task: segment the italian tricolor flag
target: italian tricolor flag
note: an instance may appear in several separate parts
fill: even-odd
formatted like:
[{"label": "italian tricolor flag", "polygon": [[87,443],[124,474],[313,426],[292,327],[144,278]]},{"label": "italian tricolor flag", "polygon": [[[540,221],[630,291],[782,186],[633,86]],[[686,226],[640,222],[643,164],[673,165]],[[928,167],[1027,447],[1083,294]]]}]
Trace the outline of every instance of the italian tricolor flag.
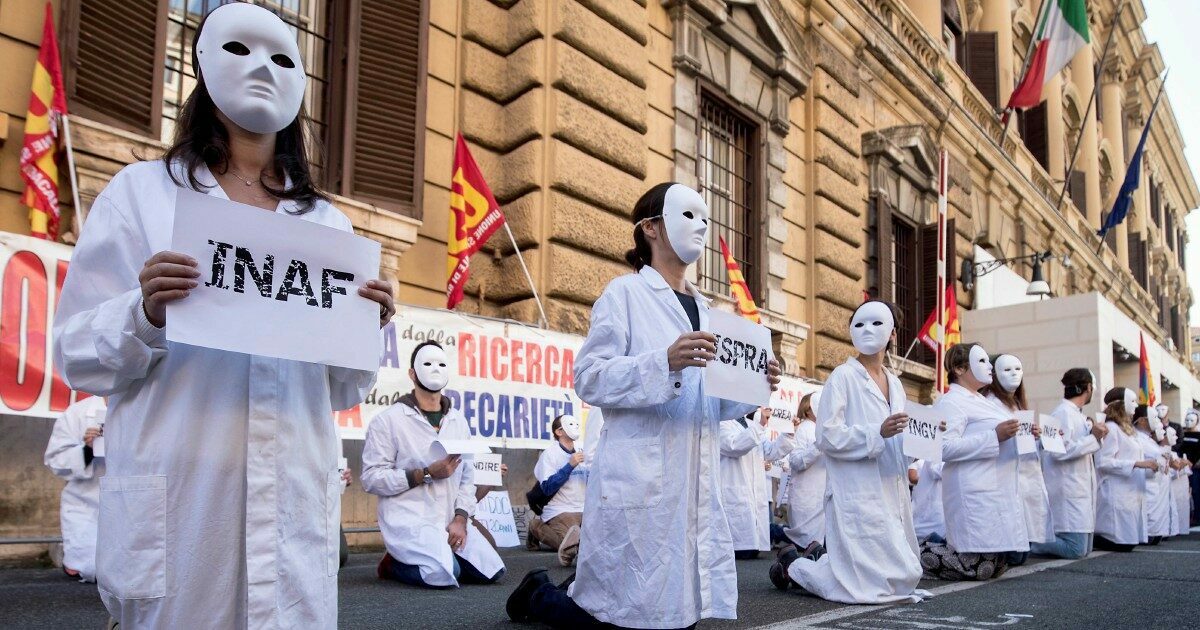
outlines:
[{"label": "italian tricolor flag", "polygon": [[1042,101],[1044,85],[1066,66],[1080,49],[1089,44],[1088,15],[1084,0],[1044,0],[1033,38],[1035,48],[1024,75],[1012,94],[1007,109],[1023,109],[1037,106]]}]

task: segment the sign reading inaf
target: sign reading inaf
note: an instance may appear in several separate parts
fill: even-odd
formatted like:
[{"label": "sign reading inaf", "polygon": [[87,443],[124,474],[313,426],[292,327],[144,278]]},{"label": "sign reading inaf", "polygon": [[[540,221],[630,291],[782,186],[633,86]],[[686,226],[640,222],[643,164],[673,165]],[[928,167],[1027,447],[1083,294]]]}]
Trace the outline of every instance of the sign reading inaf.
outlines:
[{"label": "sign reading inaf", "polygon": [[284,215],[180,188],[177,197],[171,250],[191,256],[200,263],[199,286],[185,299],[169,303],[167,313],[167,337],[169,341],[236,352],[373,371],[378,368],[380,352],[379,304],[357,295],[357,289],[378,275],[381,246],[375,241],[292,216]]}]

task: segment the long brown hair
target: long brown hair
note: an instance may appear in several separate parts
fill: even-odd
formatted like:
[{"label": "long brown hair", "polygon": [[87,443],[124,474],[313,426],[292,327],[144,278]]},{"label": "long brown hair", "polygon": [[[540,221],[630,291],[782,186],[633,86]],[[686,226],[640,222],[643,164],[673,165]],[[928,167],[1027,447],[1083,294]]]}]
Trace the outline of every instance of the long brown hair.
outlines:
[{"label": "long brown hair", "polygon": [[1024,410],[1028,410],[1028,405],[1024,379],[1023,379],[1014,392],[1008,392],[1000,383],[995,367],[996,362],[1001,355],[997,355],[990,360],[993,365],[994,376],[991,383],[985,387],[985,392],[993,395],[1003,403],[1008,409]]},{"label": "long brown hair", "polygon": [[661,219],[667,191],[676,182],[665,182],[653,186],[642,195],[635,204],[631,219],[634,224],[633,238],[634,242],[634,247],[626,252],[625,259],[636,270],[652,264],[652,251],[650,243],[643,232],[641,221],[649,219]]},{"label": "long brown hair", "polygon": [[797,415],[802,421],[811,419],[809,417],[810,413],[815,420],[815,411],[812,406],[812,400],[813,394],[810,393],[803,396],[799,404],[797,411]]},{"label": "long brown hair", "polygon": [[1106,406],[1104,410],[1106,421],[1115,421],[1121,429],[1126,435],[1133,436],[1135,432],[1130,416],[1126,412],[1124,406],[1124,392],[1126,388],[1122,387],[1114,387],[1106,393],[1104,399]]},{"label": "long brown hair", "polygon": [[[173,142],[162,158],[174,183],[178,186],[200,191],[207,190],[207,186],[198,180],[195,172],[202,164],[215,172],[225,173],[229,166],[230,151],[228,130],[216,115],[217,109],[208,91],[198,62],[197,43],[207,17],[195,30],[192,48],[192,66],[196,74],[196,85],[181,109],[177,120]],[[260,181],[264,189],[274,198],[297,201],[299,207],[297,214],[303,214],[313,209],[318,200],[329,201],[329,196],[317,189],[312,176],[306,146],[306,138],[309,134],[308,118],[303,104],[297,116],[286,128],[276,134],[273,164],[277,176],[286,175],[292,185],[275,189]],[[173,166],[176,161],[182,164],[187,175],[182,178]]]}]

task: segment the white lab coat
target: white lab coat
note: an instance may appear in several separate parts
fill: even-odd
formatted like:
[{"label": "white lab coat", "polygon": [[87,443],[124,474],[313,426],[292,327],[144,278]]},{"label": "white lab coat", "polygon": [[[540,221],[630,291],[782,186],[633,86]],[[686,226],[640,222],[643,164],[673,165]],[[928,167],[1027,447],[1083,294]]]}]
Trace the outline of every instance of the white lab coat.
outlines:
[{"label": "white lab coat", "polygon": [[912,491],[912,498],[915,532],[918,539],[924,539],[932,534],[936,534],[944,539],[946,535],[946,528],[942,497],[942,478],[943,462],[922,461],[918,471],[918,482]]},{"label": "white lab coat", "polygon": [[765,474],[765,461],[773,462],[788,456],[796,444],[790,434],[781,434],[774,440],[766,440],[766,428],[759,423],[756,417],[742,425],[742,420],[725,420],[720,423],[720,477],[723,504],[733,542],[732,550],[771,550],[770,529],[770,507],[771,495],[769,481]]},{"label": "white lab coat", "polygon": [[906,401],[905,391],[898,378],[888,372],[889,396],[887,400],[858,358],[851,358],[832,372],[822,392],[817,412],[816,441],[825,458],[828,475],[825,495],[826,543],[827,553],[815,562],[803,559],[790,563],[788,575],[803,588],[823,599],[851,604],[873,604],[919,600],[929,594],[916,588],[922,575],[913,523],[907,477],[907,460],[902,452],[902,434],[886,439],[880,435],[881,424],[888,416],[903,411]]},{"label": "white lab coat", "polygon": [[[1025,454],[1018,454],[1018,480],[1028,541],[1032,543],[1046,543],[1056,539],[1050,514],[1048,493],[1044,479],[1039,453],[1035,452]],[[1005,403],[993,394],[988,394],[988,400],[1012,412],[1017,411],[1006,407]]]},{"label": "white lab coat", "polygon": [[1190,488],[1190,477],[1192,470],[1190,466],[1181,470],[1172,472],[1171,492],[1174,508],[1172,512],[1173,522],[1172,535],[1188,535],[1190,527],[1190,507],[1191,503]]},{"label": "white lab coat", "polygon": [[1140,471],[1145,478],[1145,499],[1143,503],[1147,524],[1147,537],[1170,536],[1173,523],[1170,516],[1171,500],[1168,449],[1159,445],[1152,436],[1138,429],[1136,436],[1141,444],[1146,458],[1153,459],[1159,464],[1159,471],[1144,470]]},{"label": "white lab coat", "polygon": [[1117,544],[1142,544],[1147,538],[1147,524],[1143,507],[1145,496],[1145,479],[1141,469],[1134,469],[1134,464],[1145,459],[1142,446],[1136,435],[1126,435],[1118,423],[1109,421],[1107,425],[1108,432],[1095,458],[1099,481],[1096,515],[1095,533],[1104,537]]},{"label": "white lab coat", "polygon": [[943,444],[943,499],[949,548],[961,553],[986,553],[1029,550],[1029,545],[1018,479],[1018,455],[1014,438],[999,443],[995,429],[997,425],[1012,418],[1011,412],[981,395],[953,383],[947,392],[933,405],[947,423]]},{"label": "white lab coat", "polygon": [[787,480],[788,525],[784,530],[789,539],[802,549],[814,541],[823,542],[825,538],[825,520],[824,509],[827,478],[826,459],[817,446],[816,435],[816,422],[803,420],[798,426],[794,437],[796,445],[787,459],[790,471]]},{"label": "white lab coat", "polygon": [[[458,410],[449,407],[448,399],[443,398],[445,414],[438,430],[431,426],[423,414],[415,408],[415,401],[407,397],[377,415],[369,425],[363,449],[361,480],[365,491],[378,496],[378,521],[387,551],[398,562],[419,567],[422,579],[431,586],[458,586],[453,569],[455,552],[449,546],[447,529],[458,508],[473,516],[476,508],[473,455],[463,455],[461,463],[450,477],[414,487],[408,485],[406,471],[424,468],[446,456],[437,439],[472,440],[469,423]],[[490,579],[504,568],[504,564],[489,542],[467,522],[466,544],[457,554]]]},{"label": "white lab coat", "polygon": [[[577,394],[588,404],[603,408],[604,424],[588,482],[576,579],[570,590],[575,602],[602,622],[633,628],[683,628],[705,618],[736,619],[737,587],[732,541],[720,496],[720,420],[741,417],[757,408],[706,396],[700,367],[670,372],[665,349],[692,326],[675,293],[657,271],[647,265],[640,272],[613,279],[593,308],[589,334],[577,356],[574,375]],[[698,303],[701,329],[708,325],[708,301],[693,287],[688,288]]]},{"label": "white lab coat", "polygon": [[[161,161],[134,163],[118,173],[93,203],[65,283],[54,326],[56,363],[73,389],[110,397],[106,436],[107,472],[101,481],[97,566],[100,593],[110,613],[126,628],[238,627],[265,628],[331,628],[336,625],[341,481],[333,410],[348,409],[364,399],[375,373],[170,343],[144,316],[138,276],[153,253],[170,249],[176,189]],[[284,201],[276,211],[282,216],[351,231],[349,219],[323,201],[307,214],[292,216],[296,203]],[[200,168],[197,177],[214,185],[207,194],[226,198],[206,169]]]},{"label": "white lab coat", "polygon": [[1050,510],[1053,530],[1057,533],[1093,533],[1096,520],[1097,475],[1092,455],[1100,450],[1100,443],[1090,432],[1088,421],[1079,408],[1064,398],[1051,414],[1061,422],[1063,429],[1064,454],[1042,450],[1043,477],[1050,503]]},{"label": "white lab coat", "polygon": [[[567,479],[544,507],[541,519],[546,522],[563,513],[583,513],[587,476],[587,466],[582,462],[572,469]],[[543,450],[534,468],[534,476],[539,483],[543,483],[570,463],[573,452],[568,452],[557,441]]]},{"label": "white lab coat", "polygon": [[103,425],[107,409],[103,397],[93,396],[70,405],[55,422],[44,457],[44,463],[57,476],[67,481],[61,495],[60,512],[60,523],[63,542],[63,566],[79,572],[83,581],[96,582],[95,560],[100,488],[100,478],[105,475],[104,457],[97,457],[85,465],[83,436],[88,428]]}]

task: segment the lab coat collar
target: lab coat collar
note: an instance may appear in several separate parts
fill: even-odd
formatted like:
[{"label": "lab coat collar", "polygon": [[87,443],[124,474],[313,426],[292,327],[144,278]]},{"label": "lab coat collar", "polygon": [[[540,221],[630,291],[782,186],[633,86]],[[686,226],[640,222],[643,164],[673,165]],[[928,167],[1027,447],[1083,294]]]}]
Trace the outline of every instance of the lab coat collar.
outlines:
[{"label": "lab coat collar", "polygon": [[963,395],[970,397],[984,398],[984,396],[978,392],[974,392],[956,383],[952,383],[950,386],[950,391],[956,391]]},{"label": "lab coat collar", "polygon": [[[846,362],[860,377],[864,382],[865,389],[890,408],[891,402],[885,398],[882,391],[874,381],[870,374],[863,364],[855,357],[849,357]],[[889,393],[895,395],[891,391],[893,384],[888,377],[889,387]],[[885,377],[887,377],[886,367],[885,369]]]},{"label": "lab coat collar", "polygon": [[[669,292],[673,294],[673,291],[659,272],[649,265],[645,265],[640,269],[638,273],[649,284],[651,288],[661,292]],[[689,281],[685,280],[689,294],[696,298],[697,303],[706,309],[712,300],[704,295]]]},{"label": "lab coat collar", "polygon": [[[221,199],[230,200],[227,194],[220,185],[206,164],[201,163],[196,170],[196,178],[204,190],[198,191]],[[296,214],[299,206],[295,200],[287,199],[280,199],[274,212],[281,213]],[[172,168],[181,181],[187,182],[186,167],[179,161],[172,163]],[[292,184],[290,177],[285,174],[285,189],[290,188]]]},{"label": "lab coat collar", "polygon": [[[644,265],[638,273],[640,277],[654,290],[654,294],[674,316],[680,326],[685,330],[690,331],[692,326],[689,318],[674,291],[667,283],[660,273],[648,265]],[[700,330],[707,329],[709,304],[711,300],[703,295],[690,281],[686,281],[688,293],[695,298],[700,318]]]}]

